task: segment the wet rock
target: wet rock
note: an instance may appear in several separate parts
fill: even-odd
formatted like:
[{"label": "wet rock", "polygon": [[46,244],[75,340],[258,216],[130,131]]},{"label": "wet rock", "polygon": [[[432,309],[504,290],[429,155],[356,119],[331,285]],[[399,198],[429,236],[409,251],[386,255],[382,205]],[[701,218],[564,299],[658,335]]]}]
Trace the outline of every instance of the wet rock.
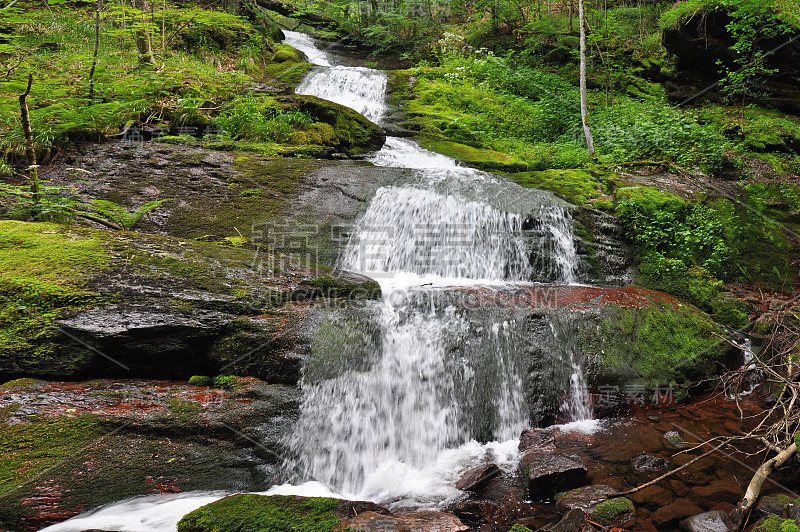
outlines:
[{"label": "wet rock", "polygon": [[672,493],[659,485],[654,485],[643,489],[631,495],[630,498],[637,504],[652,509],[656,509],[662,507],[665,501],[667,501],[673,498]]},{"label": "wet rock", "polygon": [[725,480],[717,480],[706,486],[691,488],[689,497],[701,506],[708,509],[721,502],[735,503],[739,501],[744,493],[744,488],[739,486],[735,481],[729,479]]},{"label": "wet rock", "polygon": [[738,532],[738,528],[733,522],[728,514],[720,511],[712,511],[699,514],[684,520],[680,522],[680,529],[687,532]]},{"label": "wet rock", "polygon": [[457,504],[453,509],[453,512],[459,519],[473,527],[486,524],[493,525],[498,525],[503,524],[505,511],[501,505],[488,501],[468,501]]},{"label": "wet rock", "polygon": [[620,491],[607,485],[593,485],[569,491],[557,498],[556,507],[561,513],[566,513],[574,509],[579,509],[588,512],[598,504],[617,495]]},{"label": "wet rock", "polygon": [[679,449],[685,447],[685,442],[678,431],[669,431],[664,433],[663,437],[669,444],[671,447]]},{"label": "wet rock", "polygon": [[787,518],[795,520],[800,522],[800,503],[795,501],[789,504],[785,507],[783,515]]},{"label": "wet rock", "polygon": [[552,430],[535,428],[528,428],[523,431],[520,436],[520,442],[518,448],[521,452],[525,452],[534,451],[543,453],[555,451],[555,436]]},{"label": "wet rock", "polygon": [[782,495],[769,495],[761,496],[756,507],[756,511],[763,516],[775,515],[782,516],[786,507],[794,500],[789,497],[781,494]]},{"label": "wet rock", "polygon": [[690,500],[685,499],[679,499],[668,505],[660,508],[654,512],[652,519],[654,526],[659,527],[676,524],[681,520],[691,516],[703,513],[703,509]]},{"label": "wet rock", "polygon": [[575,509],[570,511],[556,524],[549,529],[552,532],[582,532],[585,528],[587,524],[586,521],[586,514],[581,510]]},{"label": "wet rock", "polygon": [[581,460],[575,457],[557,454],[526,454],[520,462],[520,469],[527,484],[531,497],[540,499],[547,498],[561,491],[565,491],[584,485],[586,480],[587,469]]},{"label": "wet rock", "polygon": [[456,483],[455,487],[460,490],[465,491],[479,491],[490,480],[502,472],[496,464],[490,463],[471,469],[464,473]]},{"label": "wet rock", "polygon": [[602,502],[593,508],[590,514],[592,520],[601,524],[607,527],[622,527],[629,526],[635,518],[635,509],[631,500],[623,497]]},{"label": "wet rock", "polygon": [[636,472],[643,473],[655,472],[670,468],[670,461],[664,458],[650,455],[641,455],[631,459],[631,465]]},{"label": "wet rock", "polygon": [[469,530],[468,526],[464,525],[455,515],[439,512],[429,511],[407,514],[397,517],[388,516],[369,511],[361,514],[356,517],[342,521],[336,530],[345,530],[371,532],[377,531],[386,532],[428,532],[432,531],[443,532],[459,532]]}]

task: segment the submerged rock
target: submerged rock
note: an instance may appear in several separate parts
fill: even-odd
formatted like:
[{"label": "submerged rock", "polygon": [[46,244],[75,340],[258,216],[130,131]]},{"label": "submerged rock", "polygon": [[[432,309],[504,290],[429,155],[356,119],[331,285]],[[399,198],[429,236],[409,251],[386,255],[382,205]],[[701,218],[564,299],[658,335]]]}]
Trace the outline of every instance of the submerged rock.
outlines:
[{"label": "submerged rock", "polygon": [[[455,515],[433,511],[425,511],[423,512],[411,513],[396,517],[370,512],[365,512],[353,518],[343,521],[333,530],[368,532],[380,531],[385,532],[459,532],[471,529],[462,523]],[[185,531],[179,528],[179,532]]]},{"label": "submerged rock", "polygon": [[661,471],[670,467],[670,461],[664,458],[656,456],[643,454],[632,459],[631,464],[634,470],[635,471],[640,473]]},{"label": "submerged rock", "polygon": [[596,506],[606,500],[615,496],[620,493],[619,490],[607,485],[592,485],[566,492],[557,496],[556,504],[556,508],[560,511],[565,513],[571,510],[578,509],[588,513]]},{"label": "submerged rock", "polygon": [[591,519],[607,527],[622,527],[629,526],[635,517],[635,509],[631,500],[622,497],[612,499],[602,502],[593,508],[590,514]]},{"label": "submerged rock", "polygon": [[739,528],[734,523],[728,514],[721,511],[710,511],[705,513],[699,514],[684,520],[680,522],[681,530],[688,532],[738,532]]}]

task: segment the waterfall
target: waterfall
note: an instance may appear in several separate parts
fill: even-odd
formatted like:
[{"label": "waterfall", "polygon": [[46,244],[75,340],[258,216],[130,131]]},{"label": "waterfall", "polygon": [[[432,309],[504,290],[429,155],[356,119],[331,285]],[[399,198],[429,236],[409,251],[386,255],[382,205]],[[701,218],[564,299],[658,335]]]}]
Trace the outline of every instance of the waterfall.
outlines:
[{"label": "waterfall", "polygon": [[[267,493],[346,497],[404,508],[439,508],[464,496],[454,485],[463,471],[490,460],[506,471],[514,471],[519,460],[517,435],[531,423],[529,387],[530,323],[513,305],[479,306],[501,294],[533,282],[570,284],[579,280],[570,209],[547,194],[521,188],[498,177],[458,165],[454,159],[430,152],[410,140],[388,137],[384,147],[370,158],[374,165],[408,169],[413,178],[409,184],[379,188],[353,230],[338,262],[341,268],[363,272],[379,280],[383,290],[383,300],[324,314],[317,325],[302,382],[303,398],[297,423],[283,443],[290,453],[283,464],[298,485],[276,486]],[[316,67],[296,90],[347,105],[379,124],[385,113],[386,74],[375,70],[338,66],[304,34],[286,31],[286,43],[302,51]],[[53,532],[73,532],[97,528],[151,532],[175,532],[175,525],[185,513],[226,494],[198,492],[137,498],[113,504],[46,529]],[[576,423],[591,418],[591,408],[573,325],[552,318],[545,365],[552,377],[541,384],[563,391],[561,416]]]},{"label": "waterfall", "polygon": [[[369,311],[334,313],[318,330],[316,343],[303,380],[303,398],[299,420],[285,443],[294,455],[285,465],[298,472],[298,480],[316,480],[347,496],[415,507],[434,507],[461,495],[453,487],[454,461],[462,465],[482,445],[474,441],[510,441],[530,424],[525,398],[524,324],[514,319],[513,312],[476,312],[462,299],[469,289],[506,286],[533,281],[571,283],[576,281],[577,259],[569,210],[490,174],[461,166],[451,158],[427,151],[411,140],[388,137],[385,146],[370,158],[374,165],[410,169],[415,177],[409,184],[379,188],[352,231],[336,267],[369,275],[381,283],[384,298]],[[385,74],[368,69],[336,66],[314,70],[297,90],[350,106],[377,123],[384,114]],[[571,422],[591,418],[583,372],[575,353],[566,351],[561,363],[571,370],[562,412]],[[370,332],[367,351],[363,347],[366,331]]]}]

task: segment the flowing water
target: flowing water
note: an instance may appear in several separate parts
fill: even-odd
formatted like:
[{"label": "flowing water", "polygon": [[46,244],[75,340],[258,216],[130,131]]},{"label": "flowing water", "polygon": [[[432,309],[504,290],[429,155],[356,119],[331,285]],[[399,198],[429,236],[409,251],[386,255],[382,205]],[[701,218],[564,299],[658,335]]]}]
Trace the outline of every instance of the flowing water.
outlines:
[{"label": "flowing water", "polygon": [[[527,326],[514,312],[474,308],[464,298],[473,291],[503,291],[531,282],[571,284],[578,280],[578,262],[567,205],[519,187],[490,174],[460,166],[453,159],[424,150],[410,140],[390,137],[371,160],[375,165],[411,169],[416,177],[407,185],[379,188],[354,228],[337,267],[370,275],[382,284],[383,299],[360,309],[330,312],[320,320],[303,380],[303,399],[298,422],[284,443],[292,455],[284,464],[293,483],[274,488],[269,493],[336,494],[355,499],[368,499],[399,508],[435,508],[464,495],[453,486],[462,471],[489,458],[503,468],[513,468],[517,461],[517,437],[532,421],[526,393]],[[296,90],[347,105],[379,124],[385,113],[386,73],[365,68],[338,66],[305,35],[286,31],[287,42],[300,50],[317,66]],[[181,515],[222,495],[209,493],[141,498],[123,502],[46,529],[52,532],[101,528],[148,532],[170,532]],[[550,332],[566,377],[562,384],[561,418],[578,423],[592,416],[574,337],[555,320]]]}]

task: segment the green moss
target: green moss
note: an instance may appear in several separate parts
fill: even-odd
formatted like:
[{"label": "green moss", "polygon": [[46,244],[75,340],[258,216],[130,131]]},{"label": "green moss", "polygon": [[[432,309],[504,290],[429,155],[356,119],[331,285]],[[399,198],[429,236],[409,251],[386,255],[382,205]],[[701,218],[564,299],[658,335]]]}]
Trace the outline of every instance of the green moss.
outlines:
[{"label": "green moss", "polygon": [[689,384],[694,381],[716,376],[726,349],[720,328],[706,314],[691,306],[673,307],[667,304],[659,304],[639,309],[610,304],[601,309],[599,328],[590,327],[583,331],[583,341],[590,358],[595,384],[623,385],[629,383],[645,384],[650,387],[664,387]]},{"label": "green moss", "polygon": [[797,521],[790,519],[785,519],[778,516],[768,516],[758,523],[754,530],[760,532],[800,532],[800,528]]},{"label": "green moss", "polygon": [[490,171],[496,171],[517,172],[528,169],[530,165],[519,157],[489,149],[478,148],[454,142],[433,140],[424,140],[420,143],[424,148],[447,155],[477,168]]},{"label": "green moss", "polygon": [[523,186],[530,188],[537,188],[551,191],[571,203],[578,205],[586,205],[602,195],[607,194],[615,181],[613,174],[589,170],[571,169],[573,170],[550,170],[510,174],[511,179]]},{"label": "green moss", "polygon": [[198,509],[184,516],[178,524],[178,532],[331,532],[341,521],[334,513],[340,501],[332,498],[306,498],[290,496],[262,496],[249,494],[227,497]]},{"label": "green moss", "polygon": [[19,378],[12,380],[8,381],[0,385],[0,389],[7,389],[20,388],[32,386],[44,383],[45,381],[37,379],[31,378]]},{"label": "green moss", "polygon": [[0,496],[20,485],[50,467],[79,451],[89,443],[100,438],[113,428],[94,416],[81,416],[73,418],[35,419],[28,423],[4,426],[0,434],[0,453],[4,457],[0,464]]},{"label": "green moss", "polygon": [[634,506],[631,500],[624,498],[617,498],[605,501],[599,504],[592,510],[591,515],[594,520],[604,525],[611,525],[618,519],[626,514],[635,512]]},{"label": "green moss", "polygon": [[510,530],[510,532],[533,532],[529,528],[523,525],[515,524]]},{"label": "green moss", "polygon": [[171,398],[167,400],[167,405],[170,410],[171,411],[178,414],[194,414],[198,412],[202,409],[202,405],[200,403],[193,401],[176,398]]},{"label": "green moss", "polygon": [[357,112],[347,107],[312,96],[295,95],[291,97],[277,100],[287,110],[299,111],[306,114],[314,120],[331,126],[335,135],[334,147],[348,155],[354,155],[361,154],[379,149],[385,141],[385,135],[381,129]]},{"label": "green moss", "polygon": [[200,386],[210,386],[213,382],[211,377],[205,376],[196,375],[189,378],[188,383],[189,385]]},{"label": "green moss", "polygon": [[109,268],[111,257],[103,245],[100,233],[52,224],[22,222],[2,220],[0,226],[0,293],[0,356],[9,356],[13,353],[25,353],[29,358],[43,360],[49,356],[48,339],[57,335],[49,326],[66,310],[84,308],[109,301],[110,297],[82,288],[90,276]]},{"label": "green moss", "polygon": [[240,385],[241,379],[240,377],[233,375],[219,375],[213,378],[213,386],[220,388],[229,389],[234,389]]}]

